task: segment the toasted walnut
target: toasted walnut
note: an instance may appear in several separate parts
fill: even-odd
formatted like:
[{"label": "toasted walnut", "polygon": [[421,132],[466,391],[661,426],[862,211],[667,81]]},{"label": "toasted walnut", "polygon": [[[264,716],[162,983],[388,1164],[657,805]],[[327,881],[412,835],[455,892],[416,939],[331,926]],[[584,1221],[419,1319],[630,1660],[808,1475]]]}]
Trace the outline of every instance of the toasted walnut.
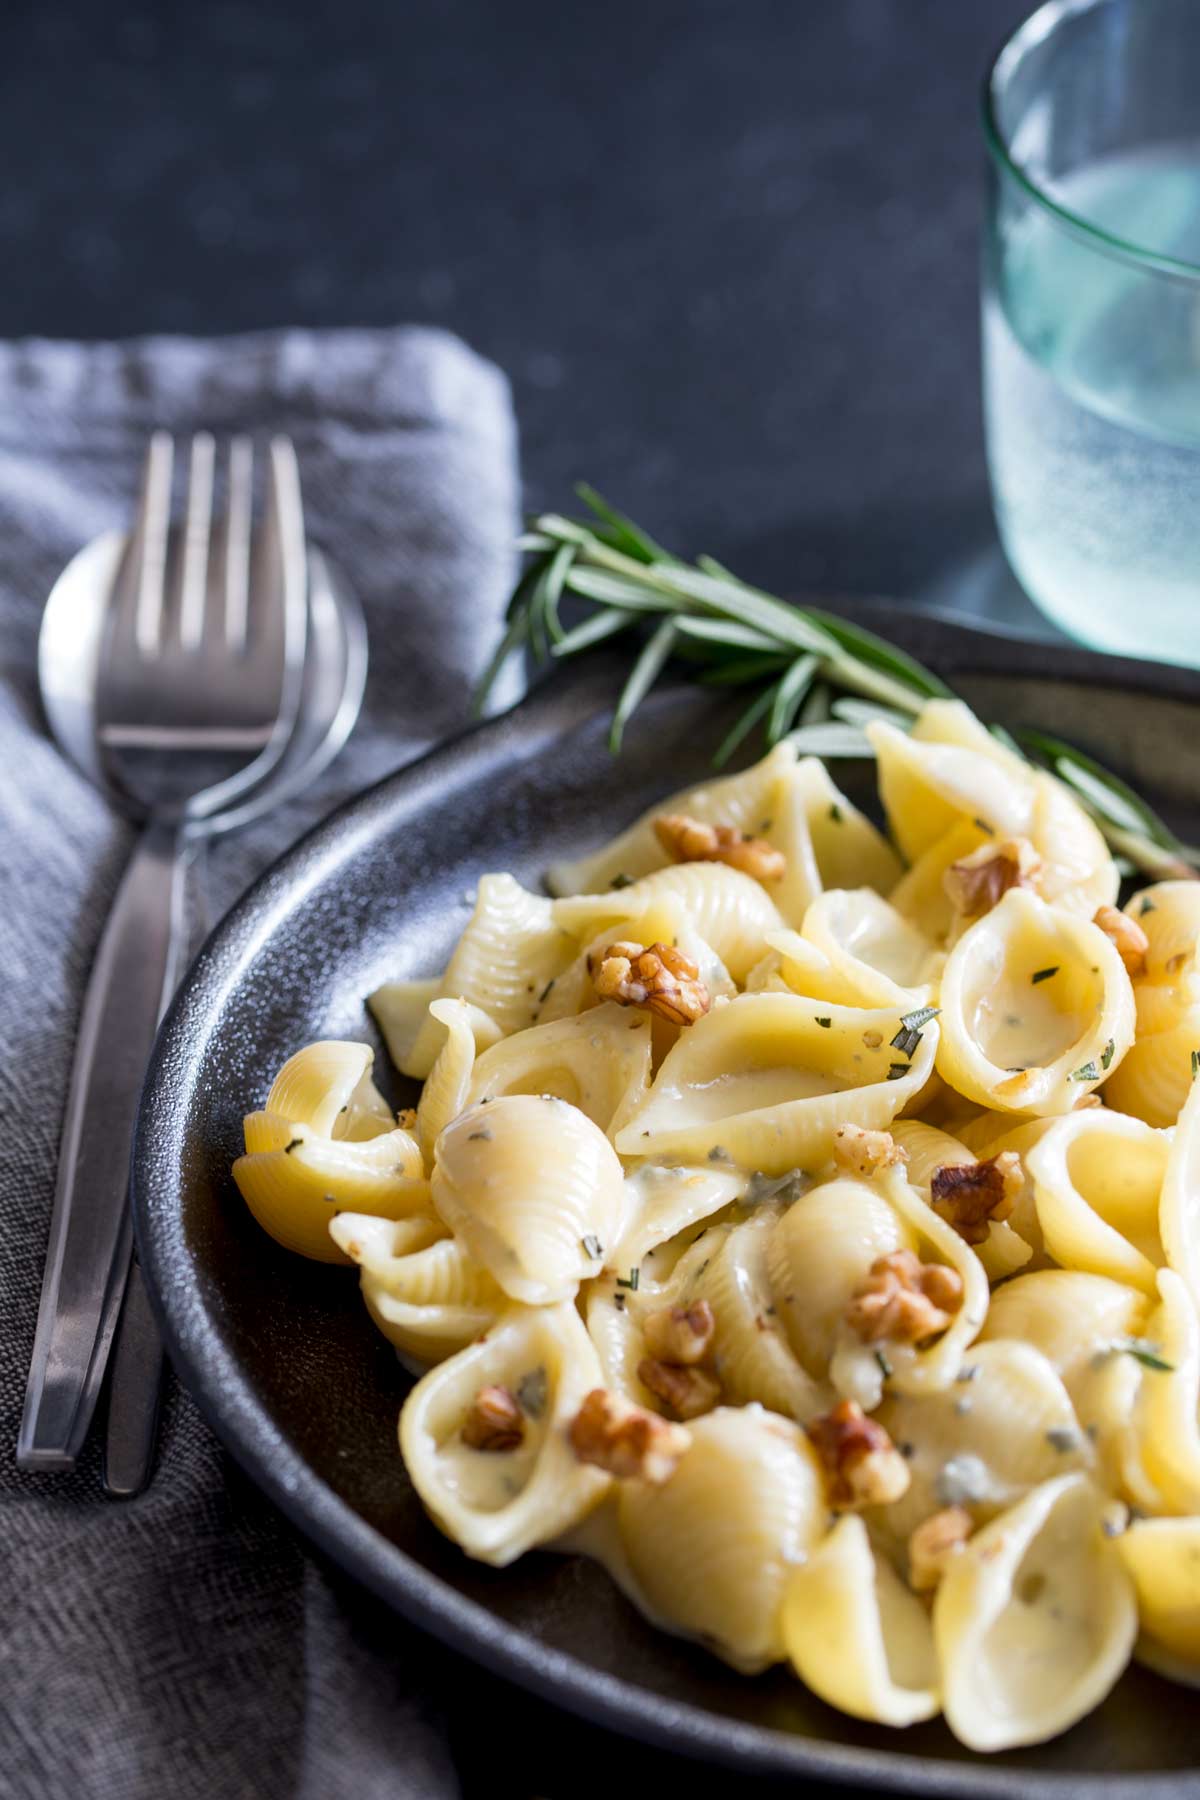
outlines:
[{"label": "toasted walnut", "polygon": [[827,1472],[831,1503],[843,1507],[891,1503],[906,1492],[910,1484],[910,1469],[885,1430],[877,1421],[865,1415],[857,1403],[844,1399],[828,1413],[807,1422],[805,1429]]},{"label": "toasted walnut", "polygon": [[908,1163],[907,1151],[896,1145],[889,1132],[862,1128],[852,1124],[842,1124],[834,1133],[834,1163],[841,1173],[868,1179],[883,1168]]},{"label": "toasted walnut", "polygon": [[695,962],[677,948],[657,942],[646,948],[634,942],[617,942],[588,960],[595,991],[600,998],[614,1000],[623,1005],[640,1006],[679,1026],[690,1025],[710,1010],[710,996]]},{"label": "toasted walnut", "polygon": [[716,861],[735,868],[761,881],[778,881],[786,872],[786,858],[763,838],[748,835],[731,826],[705,824],[685,814],[663,814],[654,819],[654,830],[664,850],[679,862]]},{"label": "toasted walnut", "polygon": [[691,1365],[703,1360],[711,1345],[715,1328],[715,1319],[708,1300],[700,1299],[686,1306],[678,1305],[659,1309],[648,1314],[643,1323],[643,1335],[646,1346],[652,1357],[674,1364]]},{"label": "toasted walnut", "polygon": [[990,1222],[1008,1219],[1023,1190],[1024,1182],[1019,1155],[1013,1151],[1005,1151],[983,1161],[938,1167],[931,1177],[932,1208],[970,1245],[979,1245],[988,1238]]},{"label": "toasted walnut", "polygon": [[1005,892],[1014,887],[1031,887],[1035,875],[1041,866],[1041,860],[1033,846],[1024,838],[985,843],[963,859],[949,866],[943,875],[943,886],[957,911],[968,917],[984,914],[996,905]]},{"label": "toasted walnut", "polygon": [[467,1415],[461,1433],[462,1441],[475,1450],[490,1452],[507,1452],[519,1446],[524,1439],[525,1425],[522,1410],[516,1397],[507,1387],[489,1384],[479,1390]]},{"label": "toasted walnut", "polygon": [[1147,934],[1137,921],[1110,905],[1101,905],[1094,914],[1093,922],[1110,940],[1118,952],[1128,974],[1132,977],[1145,973],[1149,941]]},{"label": "toasted walnut", "polygon": [[844,1318],[852,1330],[866,1343],[889,1339],[896,1342],[918,1343],[946,1329],[962,1301],[964,1283],[956,1271],[944,1265],[922,1263],[911,1250],[900,1250],[877,1259],[872,1264],[866,1281],[855,1291],[847,1305]]},{"label": "toasted walnut", "polygon": [[931,1515],[911,1533],[908,1544],[909,1579],[911,1587],[918,1592],[929,1592],[936,1588],[950,1560],[961,1551],[974,1528],[974,1522],[969,1512],[961,1505],[952,1505]]},{"label": "toasted walnut", "polygon": [[720,1384],[713,1375],[700,1368],[647,1357],[638,1364],[638,1376],[643,1385],[670,1409],[678,1419],[686,1420],[710,1411],[719,1403],[721,1396]]},{"label": "toasted walnut", "polygon": [[616,1392],[597,1387],[589,1392],[568,1430],[569,1442],[580,1461],[598,1466],[618,1478],[640,1478],[658,1486],[667,1481],[692,1442],[686,1429],[630,1402]]}]

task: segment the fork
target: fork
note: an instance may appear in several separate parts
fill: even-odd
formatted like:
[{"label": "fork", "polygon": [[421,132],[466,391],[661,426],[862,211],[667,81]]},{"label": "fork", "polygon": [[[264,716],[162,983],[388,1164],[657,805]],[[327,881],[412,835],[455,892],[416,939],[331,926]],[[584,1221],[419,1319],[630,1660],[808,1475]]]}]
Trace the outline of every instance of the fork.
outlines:
[{"label": "fork", "polygon": [[176,978],[190,829],[258,784],[283,755],[296,721],[307,621],[305,538],[297,468],[291,442],[279,437],[270,444],[266,510],[260,529],[252,527],[253,450],[246,438],[230,442],[226,518],[213,526],[216,445],[206,432],[192,439],[184,526],[174,534],[169,527],[174,441],[158,432],[149,445],[138,515],[116,577],[97,670],[96,733],[108,795],[144,823],[99,943],[83,1006],[63,1125],[47,1257],[17,1453],[22,1468],[72,1468],[91,1424],[129,1270],[131,1247],[128,1168],[136,1108],[159,1014]]}]

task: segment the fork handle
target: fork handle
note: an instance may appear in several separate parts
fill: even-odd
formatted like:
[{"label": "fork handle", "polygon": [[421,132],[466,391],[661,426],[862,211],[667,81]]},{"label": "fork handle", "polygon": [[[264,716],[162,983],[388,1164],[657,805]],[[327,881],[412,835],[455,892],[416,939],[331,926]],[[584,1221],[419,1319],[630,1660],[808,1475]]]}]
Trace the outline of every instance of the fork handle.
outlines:
[{"label": "fork handle", "polygon": [[83,1005],[62,1131],[46,1265],[17,1453],[18,1465],[29,1470],[73,1468],[91,1422],[127,1278],[131,1243],[128,1183],[133,1130],[141,1089],[163,1001],[180,898],[178,829],[153,820],[143,829],[121,882],[98,947]]}]

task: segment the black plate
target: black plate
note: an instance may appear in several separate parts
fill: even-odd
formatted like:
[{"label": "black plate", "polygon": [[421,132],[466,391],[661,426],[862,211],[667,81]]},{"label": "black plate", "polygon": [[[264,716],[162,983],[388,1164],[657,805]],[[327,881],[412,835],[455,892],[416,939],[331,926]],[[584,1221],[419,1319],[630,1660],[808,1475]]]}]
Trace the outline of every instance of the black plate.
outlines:
[{"label": "black plate", "polygon": [[[1044,1785],[1064,1795],[1195,1791],[1194,1696],[1134,1668],[1101,1709],[1055,1743],[984,1760],[962,1749],[939,1720],[901,1733],[861,1725],[828,1709],[782,1669],[752,1681],[646,1626],[595,1566],[538,1554],[501,1573],[471,1562],[429,1525],[407,1481],[396,1444],[396,1419],[408,1381],[360,1304],[354,1272],[313,1265],[276,1248],[251,1220],[227,1173],[241,1147],[240,1116],[261,1101],[280,1062],[314,1037],[376,1038],[362,999],[386,977],[436,972],[465,921],[479,873],[506,868],[535,886],[547,859],[596,844],[661,795],[705,775],[715,727],[711,694],[688,685],[656,693],[637,718],[619,763],[604,748],[615,668],[595,662],[376,787],[337,813],[269,871],[215,933],[193,969],[160,1036],[145,1095],[135,1155],[135,1207],[140,1248],[172,1358],[216,1431],[262,1489],[325,1551],[398,1610],[485,1665],[600,1723],[695,1756],[758,1771],[833,1778],[918,1793],[1018,1796]],[[854,612],[934,666],[989,719],[1044,726],[1095,750],[1136,780],[1180,829],[1200,837],[1200,750],[1193,674],[993,636],[934,618],[857,606]]]}]

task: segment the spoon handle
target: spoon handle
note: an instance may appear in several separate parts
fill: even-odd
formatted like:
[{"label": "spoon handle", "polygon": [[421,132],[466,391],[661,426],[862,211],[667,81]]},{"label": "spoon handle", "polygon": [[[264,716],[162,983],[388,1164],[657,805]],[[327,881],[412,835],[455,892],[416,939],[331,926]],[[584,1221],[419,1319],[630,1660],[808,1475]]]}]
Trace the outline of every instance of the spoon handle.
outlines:
[{"label": "spoon handle", "polygon": [[137,842],[102,934],[84,1001],[64,1119],[46,1265],[17,1451],[18,1466],[29,1469],[73,1468],[89,1428],[105,1368],[128,1271],[131,1243],[128,1179],[133,1132],[140,1092],[164,997],[179,894],[176,828],[151,820]]}]

